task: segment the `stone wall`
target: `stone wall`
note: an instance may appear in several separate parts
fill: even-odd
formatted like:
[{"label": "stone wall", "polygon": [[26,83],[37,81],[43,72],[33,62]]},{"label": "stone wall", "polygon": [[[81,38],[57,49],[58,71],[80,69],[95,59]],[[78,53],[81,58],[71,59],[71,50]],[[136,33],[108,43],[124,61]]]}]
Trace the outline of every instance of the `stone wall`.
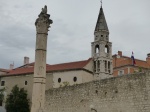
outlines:
[{"label": "stone wall", "polygon": [[45,106],[46,112],[150,112],[150,74],[148,71],[147,73],[143,73],[128,75],[107,79],[87,83],[68,87],[65,87],[57,89],[53,89],[46,91],[46,99]]}]

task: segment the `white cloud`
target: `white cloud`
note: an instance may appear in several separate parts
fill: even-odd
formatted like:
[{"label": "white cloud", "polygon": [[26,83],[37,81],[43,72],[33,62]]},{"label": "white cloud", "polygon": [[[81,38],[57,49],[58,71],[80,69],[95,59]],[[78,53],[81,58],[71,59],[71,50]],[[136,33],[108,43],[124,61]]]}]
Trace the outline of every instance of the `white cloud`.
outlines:
[{"label": "white cloud", "polygon": [[[27,0],[23,1],[17,0],[9,1],[11,0],[0,0],[0,25],[1,23],[0,32],[0,50],[1,54],[0,59],[0,68],[8,68],[9,64],[14,61],[16,66],[22,65],[24,56],[29,56],[32,62],[34,61],[35,43],[35,27],[34,23],[40,12],[42,7],[46,4],[48,7],[48,12],[51,16],[51,18],[54,22],[51,26],[49,33],[48,40],[48,44],[47,63],[56,63],[72,61],[86,59],[90,57],[91,53],[91,43],[94,39],[94,30],[98,15],[100,6],[100,2],[91,0],[74,0],[76,1],[68,0],[43,0],[45,1],[37,0]],[[105,15],[110,32],[110,39],[113,43],[113,53],[117,53],[118,50],[122,50],[124,54],[130,56],[133,50],[136,58],[145,59],[146,54],[150,52],[149,45],[149,36],[150,28],[149,30],[150,22],[149,20],[150,16],[149,9],[150,11],[150,1],[148,0],[136,1],[138,0],[129,0],[123,1],[117,0],[113,1],[109,0],[107,1],[103,1],[103,6]]]}]

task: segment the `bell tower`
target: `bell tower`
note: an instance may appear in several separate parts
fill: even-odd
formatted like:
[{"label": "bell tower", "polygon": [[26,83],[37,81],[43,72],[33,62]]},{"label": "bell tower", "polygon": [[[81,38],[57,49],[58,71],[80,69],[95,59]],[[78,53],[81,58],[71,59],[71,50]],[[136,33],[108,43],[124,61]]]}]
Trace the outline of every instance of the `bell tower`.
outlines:
[{"label": "bell tower", "polygon": [[105,17],[102,6],[102,4],[100,10],[96,25],[94,33],[94,43],[93,41],[91,45],[92,47],[92,53],[93,63],[93,67],[94,79],[97,80],[103,79],[107,78],[112,77],[113,70],[112,59],[112,44],[113,43],[109,42],[109,31]]}]

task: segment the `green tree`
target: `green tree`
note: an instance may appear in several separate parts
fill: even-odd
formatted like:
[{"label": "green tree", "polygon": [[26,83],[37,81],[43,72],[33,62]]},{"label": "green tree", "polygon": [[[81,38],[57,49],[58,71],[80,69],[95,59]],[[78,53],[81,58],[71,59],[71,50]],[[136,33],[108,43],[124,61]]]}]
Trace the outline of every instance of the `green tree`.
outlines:
[{"label": "green tree", "polygon": [[30,111],[29,106],[29,100],[27,98],[27,91],[23,89],[25,88],[19,88],[17,85],[13,87],[10,94],[8,96],[6,100],[6,104],[5,107],[7,111],[8,112],[29,112]]},{"label": "green tree", "polygon": [[69,86],[69,82],[65,81],[64,83],[63,81],[64,86]]}]

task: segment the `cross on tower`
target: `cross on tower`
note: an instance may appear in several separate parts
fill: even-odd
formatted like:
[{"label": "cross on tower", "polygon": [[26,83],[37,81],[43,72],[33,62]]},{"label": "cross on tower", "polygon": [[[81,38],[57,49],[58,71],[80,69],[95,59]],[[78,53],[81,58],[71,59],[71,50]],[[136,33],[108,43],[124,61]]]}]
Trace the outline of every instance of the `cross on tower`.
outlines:
[{"label": "cross on tower", "polygon": [[101,8],[102,6],[102,0],[100,0],[101,4]]}]

